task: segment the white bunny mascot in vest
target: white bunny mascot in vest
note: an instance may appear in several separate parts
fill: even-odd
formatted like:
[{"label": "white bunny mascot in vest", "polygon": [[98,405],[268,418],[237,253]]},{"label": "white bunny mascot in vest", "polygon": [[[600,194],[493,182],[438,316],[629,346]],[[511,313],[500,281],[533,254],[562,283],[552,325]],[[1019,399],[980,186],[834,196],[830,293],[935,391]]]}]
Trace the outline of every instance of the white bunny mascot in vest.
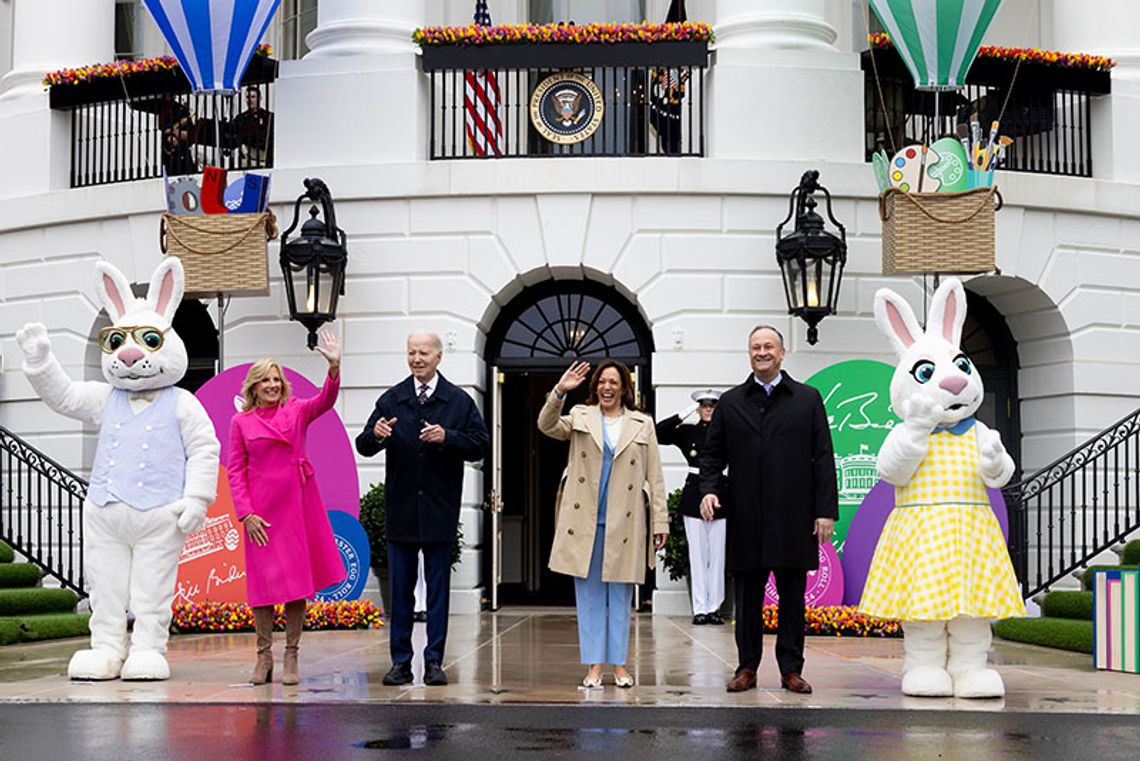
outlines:
[{"label": "white bunny mascot in vest", "polygon": [[903,423],[891,430],[878,456],[879,477],[895,486],[895,505],[878,541],[859,608],[866,614],[903,621],[905,656],[901,692],[914,696],[974,698],[1002,697],[1005,689],[1000,675],[986,664],[992,637],[988,619],[1023,616],[1026,612],[1000,526],[987,499],[986,487],[1003,487],[1014,473],[1014,463],[1002,445],[1000,435],[973,417],[983,400],[983,380],[959,346],[966,313],[965,291],[957,279],[946,279],[934,294],[925,333],[919,326],[909,305],[895,292],[882,288],[875,295],[874,312],[879,329],[889,338],[900,358],[890,385],[892,407]]},{"label": "white bunny mascot in vest", "polygon": [[[189,365],[185,345],[170,326],[183,294],[184,277],[180,260],[169,256],[154,271],[146,300],[134,299],[128,280],[113,265],[96,263],[96,292],[114,325],[101,331],[102,370],[107,383],[70,381],[53,354],[45,326],[31,322],[16,334],[26,359],[22,368],[38,395],[56,412],[99,426],[99,437],[88,494],[83,506],[84,554],[91,601],[91,648],[74,653],[67,672],[71,679],[161,680],[170,677],[165,657],[179,557],[187,534],[203,528],[209,504],[215,499],[220,448],[211,420],[197,398],[176,386]],[[127,609],[134,613],[135,623],[128,650]]]}]

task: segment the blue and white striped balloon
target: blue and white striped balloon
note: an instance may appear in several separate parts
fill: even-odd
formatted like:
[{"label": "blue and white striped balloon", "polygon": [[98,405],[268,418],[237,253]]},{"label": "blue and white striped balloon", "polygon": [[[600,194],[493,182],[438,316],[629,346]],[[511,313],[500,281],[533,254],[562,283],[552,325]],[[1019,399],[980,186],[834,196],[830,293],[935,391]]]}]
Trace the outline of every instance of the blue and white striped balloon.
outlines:
[{"label": "blue and white striped balloon", "polygon": [[281,0],[143,0],[180,63],[194,91],[232,91],[239,88],[241,79],[275,11]]}]

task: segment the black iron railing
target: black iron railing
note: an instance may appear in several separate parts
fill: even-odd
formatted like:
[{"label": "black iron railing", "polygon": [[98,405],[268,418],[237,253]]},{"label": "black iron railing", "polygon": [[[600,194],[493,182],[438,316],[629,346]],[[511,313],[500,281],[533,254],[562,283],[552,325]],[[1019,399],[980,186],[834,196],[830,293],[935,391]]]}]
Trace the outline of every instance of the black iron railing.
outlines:
[{"label": "black iron railing", "polygon": [[1140,527],[1140,410],[1137,410],[1031,477],[1003,489],[1009,515],[1011,556],[1025,597],[1033,596],[1115,546],[1130,533]]},{"label": "black iron railing", "polygon": [[[876,150],[892,151],[910,144],[932,141],[943,135],[954,135],[959,124],[978,121],[984,138],[988,136],[992,122],[1001,116],[1000,134],[1011,138],[1001,170],[1089,177],[1093,174],[1092,123],[1092,100],[1111,91],[1108,72],[1057,69],[1025,62],[1015,76],[1015,63],[980,58],[971,69],[965,86],[959,92],[939,94],[916,91],[912,80],[894,49],[881,49],[863,53],[863,68],[865,75],[865,145],[867,161]],[[937,125],[935,121],[935,97],[939,97]]]},{"label": "black iron railing", "polygon": [[[429,156],[433,159],[461,159],[558,157],[703,156],[705,152],[705,77],[709,61],[706,42],[668,42],[607,45],[518,45],[476,48],[424,48],[421,64],[429,82]],[[589,137],[573,143],[556,142],[544,134],[539,115],[531,113],[538,105],[534,95],[551,76],[582,75],[596,86],[604,116]],[[489,113],[485,110],[488,102],[495,104]],[[483,102],[483,113],[474,105]]]},{"label": "black iron railing", "polygon": [[82,541],[83,537],[82,508],[88,483],[0,426],[0,537],[22,555],[81,596],[86,596]]},{"label": "black iron railing", "polygon": [[255,57],[243,80],[243,90],[228,95],[192,93],[180,70],[148,72],[82,84],[52,86],[50,97],[52,109],[70,111],[71,148],[70,163],[70,187],[84,187],[178,175],[200,173],[206,165],[235,170],[256,170],[272,167],[274,147],[273,85],[277,70],[276,61]]}]

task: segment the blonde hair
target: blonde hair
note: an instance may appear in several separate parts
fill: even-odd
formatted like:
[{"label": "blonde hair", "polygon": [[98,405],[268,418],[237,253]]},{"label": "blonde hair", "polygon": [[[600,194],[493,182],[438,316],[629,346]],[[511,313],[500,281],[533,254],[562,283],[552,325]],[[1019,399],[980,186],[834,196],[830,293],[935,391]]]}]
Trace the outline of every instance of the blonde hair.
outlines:
[{"label": "blonde hair", "polygon": [[257,406],[255,388],[258,383],[270,376],[271,372],[276,371],[281,380],[282,389],[278,404],[283,403],[291,394],[291,388],[280,365],[275,359],[266,357],[256,361],[250,368],[243,382],[241,391],[243,399],[242,412],[249,411]]}]

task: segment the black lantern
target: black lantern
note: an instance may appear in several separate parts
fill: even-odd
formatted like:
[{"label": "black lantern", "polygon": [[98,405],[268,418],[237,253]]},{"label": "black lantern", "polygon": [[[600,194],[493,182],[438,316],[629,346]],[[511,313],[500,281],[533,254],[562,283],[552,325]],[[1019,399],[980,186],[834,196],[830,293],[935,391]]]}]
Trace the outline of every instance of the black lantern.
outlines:
[{"label": "black lantern", "polygon": [[[777,227],[776,250],[790,313],[803,319],[808,325],[808,343],[814,345],[818,340],[818,323],[826,316],[834,314],[847,253],[845,229],[832,214],[830,193],[818,181],[820,172],[812,170],[803,174],[799,186],[791,192],[788,217]],[[812,194],[821,190],[826,197],[828,218],[839,231],[838,236],[824,229],[824,220],[815,212],[816,202]],[[781,234],[784,226],[795,216],[795,231],[785,236]]]},{"label": "black lantern", "polygon": [[[296,200],[292,223],[282,236],[280,262],[284,277],[291,318],[303,324],[308,330],[307,346],[312,349],[317,343],[317,331],[321,325],[335,319],[339,295],[343,295],[347,254],[345,232],[337,227],[331,194],[322,179],[304,179],[306,192]],[[301,227],[300,235],[291,241],[289,237],[298,224],[302,202],[314,201],[309,210],[310,217]]]}]

